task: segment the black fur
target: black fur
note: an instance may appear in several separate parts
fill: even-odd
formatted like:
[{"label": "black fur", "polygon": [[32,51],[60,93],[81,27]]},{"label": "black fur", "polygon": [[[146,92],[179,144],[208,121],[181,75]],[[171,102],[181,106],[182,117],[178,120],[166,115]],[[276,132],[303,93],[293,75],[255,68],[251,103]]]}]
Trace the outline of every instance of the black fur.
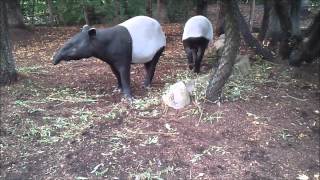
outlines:
[{"label": "black fur", "polygon": [[209,41],[209,40],[203,37],[191,37],[184,40],[183,39],[183,44],[185,52],[186,52],[189,66],[189,67],[191,71],[194,67],[194,72],[197,73],[201,72],[200,71],[201,62],[203,58],[204,53],[208,45]]}]

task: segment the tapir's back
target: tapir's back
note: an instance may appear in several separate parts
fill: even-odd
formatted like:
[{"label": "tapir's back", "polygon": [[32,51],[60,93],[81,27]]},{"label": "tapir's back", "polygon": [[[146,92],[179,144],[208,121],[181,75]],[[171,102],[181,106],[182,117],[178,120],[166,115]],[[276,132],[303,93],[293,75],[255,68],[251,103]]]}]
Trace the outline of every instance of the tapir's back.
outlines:
[{"label": "tapir's back", "polygon": [[212,40],[213,36],[213,30],[211,22],[205,17],[200,15],[199,16],[195,16],[189,19],[186,23],[184,27],[184,30],[182,40],[189,39],[187,38],[203,37],[210,41]]},{"label": "tapir's back", "polygon": [[151,60],[157,52],[160,49],[165,46],[166,42],[165,35],[162,30],[161,26],[156,20],[146,16],[136,16],[118,25],[125,27],[129,32],[131,36],[132,40],[132,63],[145,63]]}]

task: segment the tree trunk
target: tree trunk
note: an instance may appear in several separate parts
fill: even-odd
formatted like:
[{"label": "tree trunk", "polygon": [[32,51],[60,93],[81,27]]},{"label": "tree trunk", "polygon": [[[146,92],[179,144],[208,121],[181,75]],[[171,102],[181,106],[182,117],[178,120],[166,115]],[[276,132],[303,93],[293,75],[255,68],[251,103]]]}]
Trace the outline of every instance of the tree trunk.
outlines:
[{"label": "tree trunk", "polygon": [[291,38],[292,32],[292,26],[291,21],[288,10],[287,9],[288,5],[285,0],[274,0],[274,8],[276,13],[277,13],[280,23],[280,25],[282,32],[281,40],[279,50],[279,54],[281,55],[282,59],[288,59],[289,57],[290,50],[289,41],[290,36]]},{"label": "tree trunk", "polygon": [[262,23],[258,37],[258,38],[261,42],[265,39],[266,33],[268,29],[269,21],[271,6],[270,0],[265,0],[263,1],[264,5],[264,13]]},{"label": "tree trunk", "polygon": [[252,31],[253,25],[253,21],[255,18],[255,0],[251,0],[250,6],[250,10],[249,23],[249,29],[251,33]]},{"label": "tree trunk", "polygon": [[163,22],[167,22],[168,20],[167,12],[165,4],[165,1],[163,0],[157,0],[157,17],[158,21],[159,21],[163,23]]},{"label": "tree trunk", "polygon": [[208,2],[208,0],[197,0],[197,14],[200,15],[207,16]]},{"label": "tree trunk", "polygon": [[36,0],[32,0],[32,10],[31,14],[32,12],[31,17],[31,24],[34,25],[35,23],[35,10]]},{"label": "tree trunk", "polygon": [[48,10],[49,16],[49,23],[52,27],[55,23],[55,17],[54,19],[55,13],[52,0],[46,0]]},{"label": "tree trunk", "polygon": [[292,29],[292,35],[295,36],[301,36],[300,23],[301,8],[302,4],[302,0],[294,0],[293,2],[292,0],[291,8],[290,17],[291,15]]},{"label": "tree trunk", "polygon": [[0,3],[0,86],[2,86],[8,84],[17,80],[17,73],[15,67],[15,62],[12,53],[12,49],[9,38],[8,26],[7,17],[7,10],[5,5],[11,0],[1,0]]},{"label": "tree trunk", "polygon": [[146,15],[150,17],[152,17],[152,0],[146,0]]},{"label": "tree trunk", "polygon": [[121,5],[120,0],[114,0],[115,12],[115,16],[114,21],[118,23],[121,22]]},{"label": "tree trunk", "polygon": [[[8,10],[7,9],[8,17],[8,23],[10,27],[22,28],[26,28],[26,25],[24,24],[23,17],[20,4],[19,5],[19,0],[9,0],[11,1],[7,1],[6,6]],[[4,0],[0,0],[2,1]]]},{"label": "tree trunk", "polygon": [[128,0],[125,0],[124,3],[124,15],[128,18],[130,18],[129,11],[129,4]]},{"label": "tree trunk", "polygon": [[83,7],[83,11],[84,15],[85,23],[90,26],[91,24],[90,18],[89,15],[89,9],[87,5],[84,5]]},{"label": "tree trunk", "polygon": [[218,9],[219,7],[218,14],[218,15],[215,28],[215,36],[218,37],[222,34],[224,34],[224,30],[225,18],[226,11],[221,0],[218,0],[217,3]]},{"label": "tree trunk", "polygon": [[226,29],[225,27],[226,33],[225,48],[224,48],[222,56],[220,60],[219,66],[216,72],[210,76],[209,84],[206,91],[206,98],[211,101],[219,100],[223,88],[230,75],[231,75],[236,56],[239,50],[240,42],[239,27],[237,19],[237,14],[236,10],[237,6],[237,0],[224,0],[222,5],[226,10]]},{"label": "tree trunk", "polygon": [[271,61],[273,60],[273,56],[271,52],[268,50],[262,47],[258,40],[254,37],[253,37],[245,20],[243,16],[240,11],[239,7],[237,5],[235,10],[237,14],[237,20],[239,21],[239,25],[240,31],[244,40],[246,44],[254,50],[256,54],[261,56],[265,59]]}]

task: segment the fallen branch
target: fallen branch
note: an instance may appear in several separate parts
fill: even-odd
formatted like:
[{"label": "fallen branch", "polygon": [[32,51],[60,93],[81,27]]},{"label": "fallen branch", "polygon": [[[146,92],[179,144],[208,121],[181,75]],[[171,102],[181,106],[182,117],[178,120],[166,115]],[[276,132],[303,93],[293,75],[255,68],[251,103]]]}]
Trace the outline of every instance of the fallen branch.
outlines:
[{"label": "fallen branch", "polygon": [[141,135],[159,135],[170,136],[177,135],[180,133],[172,133],[158,132],[142,132],[132,131],[127,129],[128,132],[131,133]]},{"label": "fallen branch", "polygon": [[309,99],[302,99],[291,96],[288,94],[285,96],[280,96],[284,98],[287,97],[289,97],[295,100],[302,101],[307,101]]}]

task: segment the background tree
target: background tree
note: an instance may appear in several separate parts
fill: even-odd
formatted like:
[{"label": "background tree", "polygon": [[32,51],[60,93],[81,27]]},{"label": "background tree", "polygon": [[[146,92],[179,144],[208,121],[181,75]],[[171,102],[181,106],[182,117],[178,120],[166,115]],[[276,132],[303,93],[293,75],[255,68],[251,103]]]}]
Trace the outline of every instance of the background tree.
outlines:
[{"label": "background tree", "polygon": [[228,79],[231,74],[234,63],[239,49],[240,43],[239,27],[237,19],[237,14],[236,10],[237,6],[237,0],[223,0],[222,5],[226,9],[226,13],[225,28],[226,34],[225,47],[217,70],[213,75],[212,73],[209,82],[206,92],[206,98],[211,101],[219,100],[224,85]]},{"label": "background tree", "polygon": [[146,0],[146,15],[150,17],[152,17],[152,0]]},{"label": "background tree", "polygon": [[24,25],[23,17],[19,0],[10,0],[9,2],[8,0],[6,4],[8,16],[8,23],[10,27],[25,28],[26,28],[25,23]]},{"label": "background tree", "polygon": [[208,0],[197,0],[196,7],[197,7],[196,12],[199,16],[200,15],[207,16],[208,14]]},{"label": "background tree", "polygon": [[16,81],[17,77],[17,73],[15,67],[15,62],[12,54],[12,50],[10,42],[9,37],[7,14],[6,3],[7,3],[11,0],[1,0],[0,3],[0,85],[5,85],[10,83]]},{"label": "background tree", "polygon": [[47,7],[49,15],[49,25],[51,25],[51,26],[55,24],[55,11],[52,0],[46,0]]},{"label": "background tree", "polygon": [[221,0],[217,0],[218,12],[218,14],[215,26],[215,36],[217,37],[221,35],[222,34],[224,34],[224,29],[225,17],[224,19],[225,15],[225,7],[224,7],[222,2]]},{"label": "background tree", "polygon": [[249,20],[249,24],[248,22],[250,31],[252,31],[253,25],[253,20],[255,17],[255,7],[256,1],[255,0],[251,0],[250,5]]},{"label": "background tree", "polygon": [[262,21],[261,26],[258,37],[259,40],[262,41],[265,39],[266,34],[268,27],[270,15],[270,12],[272,5],[270,0],[263,0],[264,12]]},{"label": "background tree", "polygon": [[236,5],[235,8],[235,12],[237,15],[237,19],[239,22],[239,28],[244,41],[245,41],[246,44],[254,50],[256,54],[261,56],[265,59],[271,61],[272,61],[273,57],[272,53],[267,49],[262,46],[256,38],[252,35],[248,26],[242,14],[241,13],[238,5]]}]

